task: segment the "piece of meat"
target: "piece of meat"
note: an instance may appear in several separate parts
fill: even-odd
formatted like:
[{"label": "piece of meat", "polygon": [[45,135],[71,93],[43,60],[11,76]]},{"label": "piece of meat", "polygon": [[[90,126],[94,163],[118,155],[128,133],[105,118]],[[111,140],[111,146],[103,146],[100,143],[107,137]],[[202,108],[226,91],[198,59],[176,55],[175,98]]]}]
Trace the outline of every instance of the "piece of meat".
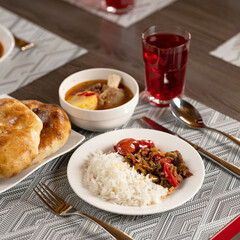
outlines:
[{"label": "piece of meat", "polygon": [[121,104],[124,99],[125,93],[124,95],[124,90],[119,88],[114,88],[108,87],[104,92],[100,94],[99,99],[99,104],[100,106],[104,106],[104,108],[112,108],[116,106],[121,105]]},{"label": "piece of meat", "polygon": [[183,172],[181,174],[184,179],[189,177],[193,175],[188,168],[188,167],[185,166],[182,170],[181,172]]},{"label": "piece of meat", "polygon": [[183,178],[187,178],[193,175],[185,164],[182,157],[181,153],[177,150],[175,151],[173,151],[166,153],[166,155],[173,158],[174,160],[173,164],[176,166],[177,166],[178,171],[179,171]]},{"label": "piece of meat", "polygon": [[174,165],[178,167],[178,169],[181,165],[182,164],[184,163],[182,156],[178,150],[174,151],[169,152],[170,156],[173,157],[174,161]]},{"label": "piece of meat", "polygon": [[103,92],[109,88],[110,87],[106,84],[103,84],[102,89],[101,88],[102,92]]},{"label": "piece of meat", "polygon": [[102,89],[103,87],[101,83],[97,83],[93,85],[92,85],[85,90],[86,91],[91,91],[97,93],[99,95],[104,91]]}]

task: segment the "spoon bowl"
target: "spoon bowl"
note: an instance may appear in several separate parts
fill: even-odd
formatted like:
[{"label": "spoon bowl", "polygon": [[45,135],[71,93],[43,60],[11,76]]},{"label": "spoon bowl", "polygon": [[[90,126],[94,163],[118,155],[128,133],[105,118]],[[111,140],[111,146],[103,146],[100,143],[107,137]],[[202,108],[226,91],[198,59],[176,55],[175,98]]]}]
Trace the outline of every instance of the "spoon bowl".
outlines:
[{"label": "spoon bowl", "polygon": [[192,105],[188,102],[182,99],[178,98],[174,98],[171,102],[170,107],[172,112],[174,116],[184,123],[188,125],[189,127],[198,128],[204,128],[205,126],[205,125],[201,116],[197,109]]},{"label": "spoon bowl", "polygon": [[202,117],[198,111],[195,107],[185,100],[180,98],[175,98],[171,101],[170,106],[170,108],[174,116],[180,120],[182,122],[188,126],[194,128],[203,128],[211,130],[219,133],[227,137],[240,146],[240,141],[236,138],[232,136],[217,129],[206,126],[203,121]]}]

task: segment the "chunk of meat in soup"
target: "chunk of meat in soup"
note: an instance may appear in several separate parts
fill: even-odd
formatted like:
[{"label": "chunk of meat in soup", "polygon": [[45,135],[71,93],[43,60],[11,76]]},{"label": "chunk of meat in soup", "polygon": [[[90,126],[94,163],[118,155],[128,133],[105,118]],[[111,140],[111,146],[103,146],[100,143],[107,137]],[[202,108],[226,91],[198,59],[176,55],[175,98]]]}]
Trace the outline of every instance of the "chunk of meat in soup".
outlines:
[{"label": "chunk of meat in soup", "polygon": [[102,84],[101,83],[97,83],[87,88],[86,91],[91,91],[97,93],[99,96],[101,94],[103,90],[102,89]]},{"label": "chunk of meat in soup", "polygon": [[124,95],[125,97],[124,91],[123,89],[117,88],[108,87],[104,92],[100,94],[99,99],[99,105],[102,106],[104,105],[106,107],[111,108],[116,106],[124,100]]}]

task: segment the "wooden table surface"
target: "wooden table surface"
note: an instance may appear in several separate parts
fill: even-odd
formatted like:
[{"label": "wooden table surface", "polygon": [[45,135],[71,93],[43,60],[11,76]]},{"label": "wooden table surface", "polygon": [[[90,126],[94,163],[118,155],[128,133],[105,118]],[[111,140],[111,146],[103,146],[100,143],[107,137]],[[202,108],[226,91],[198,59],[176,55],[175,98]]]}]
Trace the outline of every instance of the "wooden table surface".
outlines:
[{"label": "wooden table surface", "polygon": [[72,5],[60,0],[0,0],[0,5],[37,24],[84,48],[88,49],[88,53],[70,62],[56,70],[36,80],[30,84],[15,91],[11,95],[19,99],[36,99],[47,102],[58,103],[58,87],[65,77],[77,71],[88,68],[97,67],[104,67],[120,69],[132,75],[138,81],[141,91],[145,86],[144,64],[142,59],[141,36],[142,31],[151,25],[168,23],[181,25],[191,32],[192,37],[186,75],[185,94],[194,99],[235,119],[240,120],[240,68],[209,55],[209,52],[233,36],[240,32],[240,0],[179,0],[165,8],[154,13],[148,17],[130,27],[125,28],[96,16]]}]

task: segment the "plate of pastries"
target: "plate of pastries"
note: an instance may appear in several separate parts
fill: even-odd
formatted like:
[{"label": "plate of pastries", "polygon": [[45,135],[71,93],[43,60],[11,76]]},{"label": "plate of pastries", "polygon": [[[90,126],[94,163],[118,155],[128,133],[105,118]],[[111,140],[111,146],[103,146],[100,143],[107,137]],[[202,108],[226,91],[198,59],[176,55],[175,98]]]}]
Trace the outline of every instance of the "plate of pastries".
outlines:
[{"label": "plate of pastries", "polygon": [[22,100],[22,101],[8,97],[0,98],[0,193],[9,189],[21,181],[44,164],[71,150],[81,143],[85,137],[71,129],[71,124],[69,118],[62,108],[55,104],[44,103],[36,100]]}]

